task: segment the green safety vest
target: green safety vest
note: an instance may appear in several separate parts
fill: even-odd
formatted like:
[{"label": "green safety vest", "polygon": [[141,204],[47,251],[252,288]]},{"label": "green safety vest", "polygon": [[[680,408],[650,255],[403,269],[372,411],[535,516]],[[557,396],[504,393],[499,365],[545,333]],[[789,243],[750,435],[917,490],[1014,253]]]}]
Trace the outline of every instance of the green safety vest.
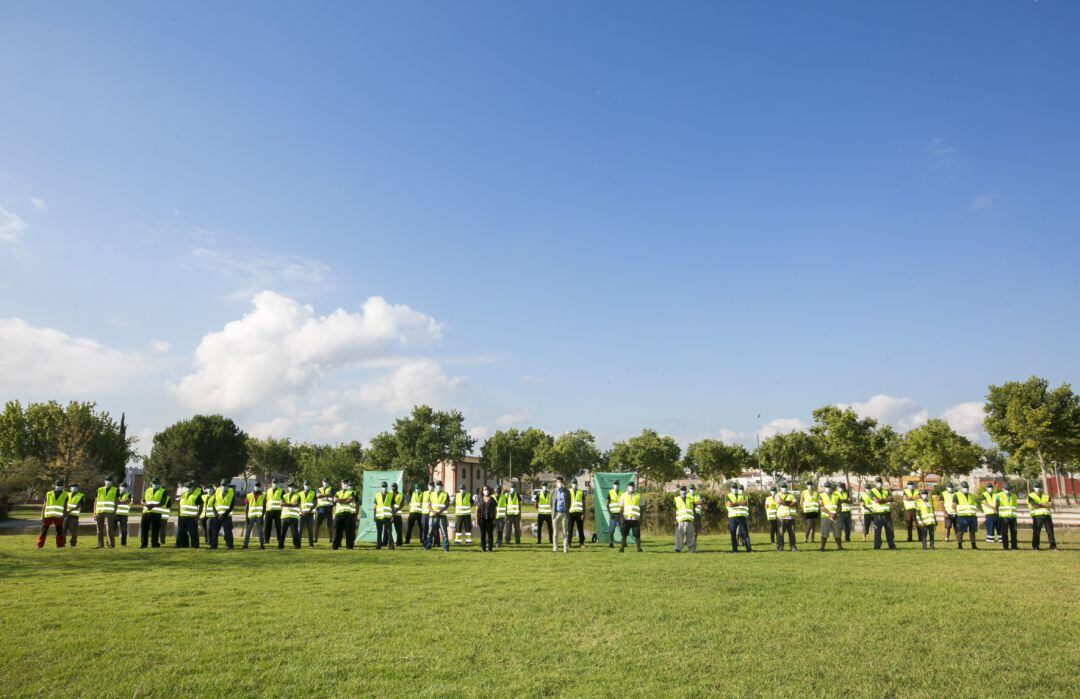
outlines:
[{"label": "green safety vest", "polygon": [[988,490],[983,492],[981,503],[981,508],[984,515],[992,515],[996,514],[996,510],[997,494],[992,491]]},{"label": "green safety vest", "polygon": [[831,493],[826,492],[819,495],[821,507],[827,515],[834,515],[839,511],[840,499],[840,494],[835,492]]},{"label": "green safety vest", "polygon": [[541,491],[537,498],[537,514],[551,514],[552,511],[550,499],[550,495]]},{"label": "green safety vest", "polygon": [[695,515],[700,516],[703,511],[703,500],[702,496],[696,493],[689,493],[688,496],[692,502]]},{"label": "green safety vest", "polygon": [[936,524],[936,517],[933,505],[929,500],[924,501],[920,499],[916,503],[917,515],[921,524],[925,526],[932,526]]},{"label": "green safety vest", "polygon": [[1028,492],[1028,499],[1029,509],[1032,517],[1039,516],[1049,516],[1051,513],[1049,507],[1049,503],[1050,499],[1048,494],[1037,494],[1033,492]]},{"label": "green safety vest", "polygon": [[947,515],[956,515],[956,493],[951,493],[944,489],[941,493],[941,507]]},{"label": "green safety vest", "polygon": [[794,519],[796,514],[796,496],[788,492],[788,494],[779,494],[777,497],[777,516],[781,519]]},{"label": "green safety vest", "polygon": [[263,516],[265,510],[266,498],[266,494],[261,492],[257,494],[253,492],[247,494],[245,500],[247,508],[247,517],[251,519],[259,518]]},{"label": "green safety vest", "polygon": [[804,514],[805,513],[812,513],[819,512],[820,508],[819,493],[815,490],[803,490],[801,494],[801,501]]},{"label": "green safety vest", "polygon": [[334,516],[341,514],[356,514],[357,510],[356,505],[356,498],[355,491],[350,489],[340,491],[336,495],[337,498],[350,499],[347,503],[335,502],[334,509]]},{"label": "green safety vest", "polygon": [[214,501],[215,494],[208,490],[202,494],[202,508],[201,517],[205,519],[210,518],[213,514],[215,506]]},{"label": "green safety vest", "polygon": [[971,516],[972,517],[977,516],[977,508],[975,496],[969,493],[960,492],[955,494],[956,502],[956,512],[958,516],[963,517]]},{"label": "green safety vest", "polygon": [[414,490],[410,497],[409,508],[410,514],[422,514],[424,510],[424,499],[423,494]]},{"label": "green safety vest", "polygon": [[286,493],[282,497],[282,519],[298,520],[300,516],[300,494],[295,492],[291,494]]},{"label": "green safety vest", "polygon": [[300,511],[303,516],[311,513],[314,511],[316,504],[316,491],[310,490],[300,492]]},{"label": "green safety vest", "polygon": [[507,511],[507,494],[503,493],[496,497],[496,519],[501,519],[506,517]]},{"label": "green safety vest", "polygon": [[116,511],[117,516],[129,516],[132,500],[132,494],[129,492],[118,493],[118,497]]},{"label": "green safety vest", "polygon": [[202,495],[201,489],[197,488],[182,496],[179,501],[179,515],[181,518],[188,517],[198,517],[200,510],[200,502]]},{"label": "green safety vest", "polygon": [[377,492],[374,497],[374,518],[379,521],[390,519],[392,514],[392,497],[390,493],[383,494],[382,492]]},{"label": "green safety vest", "polygon": [[66,515],[78,517],[81,509],[81,503],[84,498],[85,494],[81,492],[71,493],[68,494]]},{"label": "green safety vest", "polygon": [[49,491],[45,494],[43,514],[43,518],[60,518],[64,516],[68,493],[62,490],[58,495],[55,491]]},{"label": "green safety vest", "polygon": [[571,499],[569,511],[571,513],[584,513],[584,490],[575,489],[570,491],[571,493]]},{"label": "green safety vest", "polygon": [[637,521],[640,517],[640,506],[641,494],[636,492],[632,494],[623,493],[620,499],[621,508],[625,520],[630,521]]},{"label": "green safety vest", "polygon": [[165,496],[165,488],[159,487],[155,489],[151,486],[145,490],[143,498],[143,513],[155,512],[157,507],[161,502]]},{"label": "green safety vest", "polygon": [[518,494],[514,493],[511,493],[506,495],[506,512],[507,516],[516,516],[520,515],[520,499]]},{"label": "green safety vest", "polygon": [[279,487],[277,488],[271,488],[267,493],[267,503],[266,507],[267,511],[280,511],[282,508],[282,499],[285,491]]},{"label": "green safety vest", "polygon": [[733,493],[729,492],[725,498],[725,506],[728,518],[739,517],[745,517],[749,515],[749,505],[747,497],[744,495],[737,496]]},{"label": "green safety vest", "polygon": [[392,492],[391,494],[393,502],[396,512],[395,516],[400,517],[400,511],[402,507],[404,499],[404,495],[401,493],[396,493],[396,494]]},{"label": "green safety vest", "polygon": [[115,486],[107,487],[103,486],[98,489],[94,507],[94,514],[116,514],[118,490]]},{"label": "green safety vest", "polygon": [[214,500],[214,507],[215,513],[219,516],[223,516],[231,510],[235,495],[235,491],[231,488],[219,486],[215,491]]},{"label": "green safety vest", "polygon": [[685,499],[682,495],[674,497],[674,503],[676,511],[676,522],[693,522],[694,518],[693,507],[693,503],[689,495]]},{"label": "green safety vest", "polygon": [[916,504],[918,500],[918,495],[916,491],[912,489],[906,488],[902,491],[902,503],[905,510],[912,510],[916,509]]},{"label": "green safety vest", "polygon": [[429,505],[431,509],[431,516],[445,516],[449,500],[449,494],[445,491],[432,493],[429,501]]},{"label": "green safety vest", "polygon": [[873,488],[869,491],[870,495],[870,500],[869,505],[872,514],[885,514],[890,511],[890,507],[888,503],[879,503],[875,499],[887,499],[891,496],[887,488]]},{"label": "green safety vest", "polygon": [[770,494],[770,495],[766,497],[764,504],[767,520],[772,521],[777,519],[778,501],[776,496]]},{"label": "green safety vest", "polygon": [[622,512],[621,497],[620,492],[613,488],[608,492],[609,508],[609,512],[612,514],[618,514]]},{"label": "green safety vest", "polygon": [[157,508],[154,508],[154,512],[158,513],[163,523],[167,520],[170,514],[172,498],[166,494]]},{"label": "green safety vest", "polygon": [[317,507],[330,507],[334,505],[333,496],[334,490],[332,486],[328,486],[326,487],[319,487],[317,490],[317,498],[316,503]]},{"label": "green safety vest", "polygon": [[455,514],[458,516],[469,516],[472,512],[472,506],[471,495],[467,492],[463,492],[455,499]]},{"label": "green safety vest", "polygon": [[1018,499],[1016,493],[1006,493],[1003,491],[996,494],[998,504],[997,515],[1006,518],[1015,519]]},{"label": "green safety vest", "polygon": [[839,503],[841,512],[852,512],[852,506],[849,492],[842,490],[836,493]]}]

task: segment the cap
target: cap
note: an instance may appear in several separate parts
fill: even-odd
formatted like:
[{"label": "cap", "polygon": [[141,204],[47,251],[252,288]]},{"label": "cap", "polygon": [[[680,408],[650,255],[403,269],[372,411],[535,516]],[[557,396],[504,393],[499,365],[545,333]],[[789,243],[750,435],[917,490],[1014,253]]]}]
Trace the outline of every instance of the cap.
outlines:
[{"label": "cap", "polygon": [[310,481],[305,479],[303,482],[303,485],[310,485]]},{"label": "cap", "polygon": [[63,485],[63,481],[60,479],[55,479],[54,482],[54,486],[61,486]]},{"label": "cap", "polygon": [[442,486],[443,484],[441,480],[436,480],[438,481],[435,481],[434,485],[438,486]]},{"label": "cap", "polygon": [[382,481],[380,485],[380,487],[384,487],[383,488],[387,487],[387,482],[383,481]]}]

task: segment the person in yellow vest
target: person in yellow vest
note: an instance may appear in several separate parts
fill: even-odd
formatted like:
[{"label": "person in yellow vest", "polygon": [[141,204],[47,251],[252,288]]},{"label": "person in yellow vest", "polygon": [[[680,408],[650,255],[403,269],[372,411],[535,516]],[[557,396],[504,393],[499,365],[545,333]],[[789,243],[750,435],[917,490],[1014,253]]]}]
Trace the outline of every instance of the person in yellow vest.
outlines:
[{"label": "person in yellow vest", "polygon": [[314,546],[315,540],[314,538],[315,526],[314,526],[317,495],[308,480],[303,480],[300,494],[300,511],[299,530],[301,538],[306,531],[309,548]]},{"label": "person in yellow vest", "polygon": [[536,529],[537,539],[537,544],[542,544],[542,539],[543,529],[546,524],[548,530],[549,542],[554,543],[553,531],[551,498],[546,484],[542,484],[539,492],[536,497],[537,517]]},{"label": "person in yellow vest", "polygon": [[945,489],[941,495],[944,514],[945,534],[944,540],[946,543],[950,541],[950,532],[958,530],[958,525],[956,507],[956,495],[954,486],[951,482],[945,485]]},{"label": "person in yellow vest", "polygon": [[791,551],[797,552],[795,529],[795,520],[798,498],[788,490],[786,483],[781,483],[780,492],[776,498],[777,508],[777,515],[780,525],[776,543],[776,551],[784,551],[784,539],[786,534],[789,541]]},{"label": "person in yellow vest", "polygon": [[676,522],[675,533],[675,552],[680,554],[685,546],[692,553],[696,553],[696,532],[694,527],[693,504],[692,498],[688,494],[687,486],[681,486],[678,493],[674,498],[675,518]]},{"label": "person in yellow vest", "polygon": [[96,548],[100,549],[107,543],[108,548],[114,548],[115,544],[114,532],[117,502],[119,494],[111,476],[105,476],[104,485],[98,488],[94,504],[94,516],[96,528],[97,542]]},{"label": "person in yellow vest", "polygon": [[333,539],[334,505],[334,489],[329,479],[324,477],[316,493],[316,513],[314,529],[314,543],[318,543],[320,530],[324,521],[328,540],[332,543]]},{"label": "person in yellow vest", "polygon": [[843,537],[844,543],[849,543],[852,529],[852,512],[853,508],[850,494],[844,481],[839,481],[836,486],[840,509],[838,521]]},{"label": "person in yellow vest", "polygon": [[902,492],[902,502],[904,514],[904,521],[907,531],[907,542],[913,542],[913,530],[916,520],[916,506],[919,496],[916,490],[913,482],[908,482]]},{"label": "person in yellow vest", "polygon": [[410,545],[414,526],[416,526],[422,543],[424,536],[423,524],[426,505],[426,493],[418,482],[416,483],[409,497],[408,506],[408,517],[405,534],[404,543]]},{"label": "person in yellow vest", "polygon": [[978,501],[975,495],[971,493],[967,482],[960,482],[960,492],[955,494],[957,517],[957,537],[958,549],[963,549],[963,540],[965,532],[969,535],[971,549],[977,549],[976,540],[976,534],[978,526]]},{"label": "person in yellow vest", "polygon": [[585,547],[584,519],[585,511],[585,491],[578,487],[577,480],[572,478],[570,488],[570,504],[568,526],[568,542],[572,542],[574,535],[575,526],[580,549]]},{"label": "person in yellow vest", "polygon": [[447,516],[450,505],[450,496],[443,488],[442,481],[435,481],[435,489],[429,501],[430,512],[429,519],[430,530],[428,548],[435,546],[441,541],[444,552],[449,552],[449,538]]},{"label": "person in yellow vest", "polygon": [[824,487],[824,492],[819,495],[819,502],[821,510],[821,540],[819,550],[824,551],[830,535],[834,537],[838,550],[843,550],[842,542],[841,527],[839,519],[841,502],[840,495],[835,489],[831,482],[825,482]]},{"label": "person in yellow vest", "polygon": [[423,498],[423,504],[424,508],[423,512],[421,538],[425,549],[428,549],[432,545],[430,524],[431,522],[432,498],[435,492],[435,486],[434,481],[428,481],[426,489]]},{"label": "person in yellow vest", "polygon": [[985,541],[987,543],[1002,542],[1002,533],[998,527],[997,510],[997,493],[994,483],[990,483],[985,487],[980,500],[980,507],[984,516],[984,526],[986,534]]},{"label": "person in yellow vest", "polygon": [[287,538],[291,531],[293,547],[297,549],[301,548],[301,542],[299,526],[300,512],[300,501],[301,497],[293,482],[287,484],[286,490],[282,497],[281,523],[282,529],[278,541],[278,548],[283,549]]},{"label": "person in yellow vest", "polygon": [[740,483],[736,481],[732,484],[730,492],[725,496],[725,505],[728,522],[728,528],[731,542],[732,552],[737,553],[740,544],[744,546],[746,552],[752,552],[748,526],[749,510],[749,501]]},{"label": "person in yellow vest", "polygon": [[874,549],[879,550],[882,544],[882,531],[884,530],[888,547],[891,551],[896,548],[894,538],[894,530],[892,520],[891,505],[892,495],[890,491],[884,487],[883,481],[879,476],[875,483],[875,488],[870,489],[872,520],[874,532]]},{"label": "person in yellow vest", "polygon": [[383,481],[380,485],[379,490],[375,493],[373,505],[374,510],[373,517],[376,527],[376,549],[387,548],[391,550],[395,548],[391,530],[393,508],[391,495],[389,491],[387,482]]},{"label": "person in yellow vest", "polygon": [[506,494],[501,486],[497,486],[494,491],[493,495],[496,505],[496,509],[494,525],[495,543],[495,548],[501,548],[506,524]]},{"label": "person in yellow vest", "polygon": [[162,547],[166,544],[167,526],[171,511],[173,497],[167,488],[166,491],[160,503],[157,508],[157,512],[159,516],[159,542]]},{"label": "person in yellow vest", "polygon": [[132,494],[125,482],[120,482],[118,489],[118,494],[114,538],[118,535],[121,547],[126,547],[128,535],[128,524],[132,502]]},{"label": "person in yellow vest", "polygon": [[614,535],[616,531],[621,531],[622,515],[621,503],[620,482],[615,480],[612,487],[607,494],[607,507],[609,515],[609,528],[608,532],[609,540],[609,548],[613,548],[614,544]]},{"label": "person in yellow vest", "polygon": [[1040,550],[1041,531],[1046,530],[1050,550],[1057,550],[1051,511],[1051,503],[1049,495],[1042,492],[1042,485],[1036,481],[1028,495],[1028,505],[1033,524],[1032,543],[1033,550]]},{"label": "person in yellow vest", "polygon": [[218,549],[218,537],[222,536],[228,549],[234,549],[233,532],[233,522],[232,513],[234,508],[235,492],[228,478],[223,478],[215,491],[213,499],[214,507],[214,516],[210,528],[210,549]]},{"label": "person in yellow vest", "polygon": [[344,479],[341,483],[341,487],[335,494],[334,525],[333,529],[334,535],[332,549],[336,550],[340,548],[343,538],[347,549],[352,550],[355,542],[359,501],[350,479]]},{"label": "person in yellow vest", "polygon": [[282,502],[284,491],[278,478],[272,478],[270,486],[267,492],[267,502],[264,517],[264,539],[269,542],[274,540],[271,535],[272,530],[277,540],[282,540]]},{"label": "person in yellow vest", "polygon": [[149,487],[144,491],[142,503],[142,511],[140,521],[140,548],[146,548],[148,544],[155,548],[160,546],[159,542],[161,526],[160,515],[158,509],[167,494],[158,477],[153,477]]},{"label": "person in yellow vest", "polygon": [[69,488],[65,509],[64,528],[64,532],[69,546],[74,548],[77,544],[79,520],[81,512],[82,503],[84,499],[85,495],[80,489],[78,484],[72,484]]},{"label": "person in yellow vest", "polygon": [[392,517],[392,525],[396,546],[401,547],[403,544],[403,529],[402,512],[404,505],[404,495],[399,492],[397,482],[391,485]]},{"label": "person in yellow vest", "polygon": [[872,505],[873,501],[868,488],[866,486],[865,481],[861,485],[862,489],[860,497],[860,507],[862,523],[862,541],[866,542],[872,526],[873,516],[873,512]]},{"label": "person in yellow vest", "polygon": [[766,496],[764,503],[764,509],[769,528],[770,540],[770,545],[776,545],[779,532],[779,526],[777,514],[777,504],[778,500],[777,487],[774,485],[769,487],[769,495]]},{"label": "person in yellow vest", "polygon": [[635,483],[627,483],[626,490],[620,497],[621,513],[621,528],[620,533],[622,539],[619,552],[624,552],[628,538],[632,534],[635,538],[637,552],[642,552],[641,541],[641,530],[640,523],[642,511],[641,495],[635,491]]},{"label": "person in yellow vest", "polygon": [[209,547],[210,536],[210,528],[214,518],[214,488],[211,483],[207,482],[202,487],[200,519],[200,525],[202,529],[203,539]]},{"label": "person in yellow vest", "polygon": [[244,537],[242,545],[243,550],[249,548],[251,534],[253,530],[257,532],[259,548],[264,550],[265,546],[264,526],[263,519],[265,513],[266,497],[261,483],[256,482],[251,493],[247,494],[245,498],[245,518]]},{"label": "person in yellow vest", "polygon": [[50,528],[54,529],[56,548],[63,548],[66,544],[64,532],[64,524],[66,503],[68,495],[64,490],[62,480],[56,479],[52,491],[46,492],[44,496],[41,517],[42,521],[40,533],[37,542],[37,548],[43,548]]},{"label": "person in yellow vest", "polygon": [[506,497],[506,513],[505,534],[504,543],[509,544],[511,540],[511,532],[514,536],[514,544],[521,544],[521,528],[520,524],[521,510],[520,496],[515,485],[511,484]]},{"label": "person in yellow vest", "polygon": [[1017,496],[1012,490],[1010,484],[1005,483],[1002,489],[996,496],[996,504],[995,515],[999,534],[1003,535],[1001,539],[1004,550],[1018,550],[1017,531],[1017,510],[1018,500]]},{"label": "person in yellow vest", "polygon": [[932,502],[929,496],[929,491],[923,489],[916,504],[916,517],[919,541],[923,550],[935,548],[936,513]]},{"label": "person in yellow vest", "polygon": [[472,515],[472,496],[462,483],[459,487],[457,494],[454,499],[455,529],[454,543],[458,545],[463,543],[472,544],[472,532],[473,528]]},{"label": "person in yellow vest", "polygon": [[199,519],[202,491],[195,481],[190,481],[182,488],[179,499],[179,515],[177,523],[176,548],[200,548],[199,533]]},{"label": "person in yellow vest", "polygon": [[701,534],[703,530],[703,525],[702,516],[704,508],[704,501],[701,495],[698,493],[694,484],[688,485],[688,497],[692,500],[694,508],[694,521],[695,537]]},{"label": "person in yellow vest", "polygon": [[807,483],[805,487],[801,492],[800,502],[805,521],[804,544],[808,542],[816,542],[816,535],[819,519],[820,521],[820,499],[815,480]]}]

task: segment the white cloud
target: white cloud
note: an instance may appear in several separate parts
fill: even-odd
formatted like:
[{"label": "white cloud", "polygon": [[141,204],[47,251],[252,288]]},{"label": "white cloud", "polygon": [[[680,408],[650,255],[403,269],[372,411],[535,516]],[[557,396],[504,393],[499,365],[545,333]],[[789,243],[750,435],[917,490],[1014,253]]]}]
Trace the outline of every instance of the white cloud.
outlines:
[{"label": "white cloud", "polygon": [[944,412],[942,417],[956,432],[976,442],[983,444],[989,444],[989,439],[984,430],[983,423],[985,415],[983,402],[972,401],[958,404],[948,407]]},{"label": "white cloud", "polygon": [[781,418],[772,420],[760,428],[757,433],[762,441],[777,434],[786,433],[805,429],[807,424],[796,418]]},{"label": "white cloud", "polygon": [[68,396],[116,392],[143,380],[162,368],[164,359],[150,354],[117,350],[91,339],[73,337],[54,329],[33,326],[20,319],[0,319],[0,390],[11,393],[28,392],[53,396]]},{"label": "white cloud", "polygon": [[927,153],[928,153],[937,167],[949,167],[953,165],[957,162],[957,149],[946,142],[944,138],[940,137],[935,137],[926,148]]},{"label": "white cloud", "polygon": [[284,289],[294,292],[313,292],[324,291],[332,286],[332,272],[329,266],[320,261],[297,256],[279,255],[241,255],[218,249],[197,246],[191,250],[191,258],[199,265],[219,274],[229,282],[238,285],[239,289],[230,295],[235,298],[245,299],[258,292],[269,288]]},{"label": "white cloud", "polygon": [[26,228],[25,222],[16,214],[0,207],[0,242],[17,243],[22,235]]},{"label": "white cloud", "polygon": [[367,407],[380,409],[387,412],[401,412],[419,404],[427,404],[437,407],[443,406],[452,394],[466,385],[465,379],[458,377],[448,377],[439,363],[429,359],[418,359],[397,368],[391,373],[364,384],[349,395],[357,403]]},{"label": "white cloud", "polygon": [[754,435],[751,433],[743,432],[727,429],[729,428],[720,428],[718,431],[718,438],[723,442],[729,444],[745,444],[749,438]]},{"label": "white cloud", "polygon": [[[394,349],[409,349],[441,339],[442,326],[429,316],[403,305],[391,305],[379,296],[366,299],[359,313],[338,309],[325,316],[316,316],[314,308],[269,290],[252,297],[253,309],[240,319],[226,324],[222,330],[205,335],[196,349],[197,371],[182,378],[172,389],[185,405],[196,410],[235,412],[303,396],[313,390],[322,376],[384,358]],[[430,360],[406,360],[391,374],[359,387],[357,401],[394,411],[415,395],[430,396],[457,387],[462,380],[446,378],[438,364]]]},{"label": "white cloud", "polygon": [[969,211],[974,212],[981,211],[990,207],[995,203],[998,195],[994,194],[987,194],[975,197],[969,202]]},{"label": "white cloud", "polygon": [[929,417],[928,413],[913,399],[904,397],[896,397],[878,393],[865,402],[856,402],[849,404],[837,404],[841,408],[851,407],[860,417],[870,417],[882,423],[889,424],[900,432],[905,432],[926,422]]},{"label": "white cloud", "polygon": [[544,379],[540,377],[528,375],[524,375],[520,377],[520,381],[525,384],[538,385],[544,383]]},{"label": "white cloud", "polygon": [[150,344],[153,351],[160,353],[167,353],[169,349],[169,343],[165,341],[158,339],[152,339]]},{"label": "white cloud", "polygon": [[30,200],[34,207],[39,210],[46,210],[46,205],[43,199],[36,197],[31,197]]},{"label": "white cloud", "polygon": [[268,421],[256,423],[250,426],[247,430],[248,433],[258,438],[263,438],[272,437],[281,438],[288,435],[288,432],[292,424],[290,420],[284,417],[278,417]]},{"label": "white cloud", "polygon": [[468,434],[475,439],[476,439],[478,444],[479,444],[486,440],[491,434],[489,428],[482,426],[476,426],[468,429]]},{"label": "white cloud", "polygon": [[532,413],[527,407],[520,410],[508,413],[498,417],[495,421],[498,426],[510,426],[524,423],[532,418]]}]

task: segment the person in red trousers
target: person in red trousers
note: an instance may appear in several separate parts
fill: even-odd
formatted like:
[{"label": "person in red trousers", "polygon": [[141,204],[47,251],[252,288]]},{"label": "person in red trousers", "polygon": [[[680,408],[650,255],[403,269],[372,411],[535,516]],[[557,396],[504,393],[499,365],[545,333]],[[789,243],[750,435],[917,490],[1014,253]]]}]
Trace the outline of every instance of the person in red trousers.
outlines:
[{"label": "person in red trousers", "polygon": [[64,490],[62,481],[56,480],[54,484],[54,489],[45,494],[42,510],[42,526],[37,542],[37,548],[43,548],[50,526],[55,527],[55,539],[57,549],[65,546],[65,538],[63,528],[67,494]]}]

